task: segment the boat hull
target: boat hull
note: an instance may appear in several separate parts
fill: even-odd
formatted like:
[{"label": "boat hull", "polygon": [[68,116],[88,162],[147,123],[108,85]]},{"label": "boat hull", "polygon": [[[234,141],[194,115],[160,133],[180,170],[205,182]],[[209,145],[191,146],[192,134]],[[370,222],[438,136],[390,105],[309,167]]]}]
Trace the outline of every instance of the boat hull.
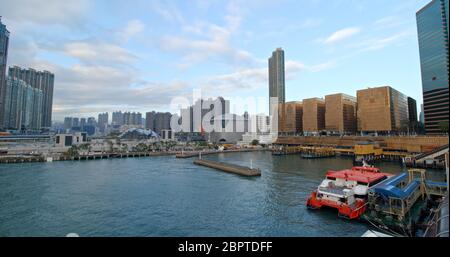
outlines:
[{"label": "boat hull", "polygon": [[350,206],[344,203],[327,200],[325,199],[317,198],[317,193],[315,190],[310,196],[307,201],[307,207],[311,209],[319,209],[324,206],[334,208],[338,210],[339,217],[350,219],[357,219],[366,211],[365,201],[361,200],[360,199],[356,200],[355,204]]}]

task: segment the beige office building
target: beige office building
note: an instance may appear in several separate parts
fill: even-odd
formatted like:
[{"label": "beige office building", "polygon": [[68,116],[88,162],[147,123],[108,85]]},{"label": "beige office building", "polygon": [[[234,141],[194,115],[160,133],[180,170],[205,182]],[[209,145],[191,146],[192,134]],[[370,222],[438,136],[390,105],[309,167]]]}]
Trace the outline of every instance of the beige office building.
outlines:
[{"label": "beige office building", "polygon": [[295,101],[293,102],[288,102],[284,104],[279,104],[279,132],[286,134],[297,134],[303,131],[302,125],[303,107],[302,102]]},{"label": "beige office building", "polygon": [[385,87],[371,88],[357,91],[357,123],[358,131],[363,132],[379,132],[383,133],[400,132],[406,132],[408,128],[408,105],[407,96],[388,86],[383,86]]},{"label": "beige office building", "polygon": [[312,98],[303,100],[303,132],[306,133],[319,132],[325,130],[325,103],[324,99],[320,98]]},{"label": "beige office building", "polygon": [[334,94],[325,96],[325,126],[327,131],[342,134],[350,133],[351,134],[356,132],[356,104],[357,100],[356,97],[344,94]]}]

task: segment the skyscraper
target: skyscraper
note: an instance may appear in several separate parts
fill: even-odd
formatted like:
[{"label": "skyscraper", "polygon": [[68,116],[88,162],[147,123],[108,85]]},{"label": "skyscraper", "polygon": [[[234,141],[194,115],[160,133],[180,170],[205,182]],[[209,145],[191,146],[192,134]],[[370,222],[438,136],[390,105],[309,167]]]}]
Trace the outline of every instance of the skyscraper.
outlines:
[{"label": "skyscraper", "polygon": [[418,121],[417,104],[416,100],[410,97],[407,98],[408,104],[408,113],[409,127],[411,132],[417,132],[418,128]]},{"label": "skyscraper", "polygon": [[154,130],[155,119],[155,115],[156,115],[155,111],[150,111],[152,112],[146,112],[146,121],[145,128],[147,129]]},{"label": "skyscraper", "polygon": [[41,112],[39,112],[43,99],[43,95],[41,90],[32,87],[28,85],[23,81],[15,78],[8,77],[5,89],[4,116],[4,120],[3,127],[10,129],[41,129]]},{"label": "skyscraper", "polygon": [[446,122],[448,125],[449,109],[449,79],[448,75],[449,69],[449,33],[448,20],[449,4],[448,0],[433,0],[416,13],[420,56],[424,109],[425,129],[427,134],[441,133],[440,124]]},{"label": "skyscraper", "polygon": [[0,127],[2,127],[4,123],[3,121],[4,119],[4,103],[6,84],[6,72],[7,58],[8,52],[9,36],[10,34],[6,27],[1,21],[1,15],[0,17]]},{"label": "skyscraper", "polygon": [[23,69],[17,66],[9,67],[8,75],[14,78],[17,78],[22,80],[32,87],[41,90],[43,94],[43,102],[40,110],[42,114],[41,125],[43,127],[51,127],[52,115],[53,92],[54,88],[54,75],[48,71],[37,71],[31,68],[27,69]]},{"label": "skyscraper", "polygon": [[[285,104],[285,79],[284,50],[281,48],[277,48],[272,54],[272,56],[268,59],[269,83],[269,102],[272,97],[278,98],[277,104]],[[269,113],[272,114],[271,108],[269,105]]]},{"label": "skyscraper", "polygon": [[161,130],[170,130],[170,122],[172,115],[172,114],[168,112],[164,113],[159,112],[155,114],[154,119],[154,128],[151,130],[153,130],[157,133],[162,136],[161,132],[163,131]]},{"label": "skyscraper", "polygon": [[71,129],[71,128],[73,124],[73,118],[71,117],[65,117],[64,120],[64,128],[67,130]]},{"label": "skyscraper", "polygon": [[117,111],[112,113],[112,125],[114,125],[119,126],[124,125],[124,116],[122,112],[121,111]]},{"label": "skyscraper", "polygon": [[98,126],[100,130],[101,133],[105,132],[105,130],[108,124],[109,116],[108,118],[108,113],[106,112],[107,113],[102,113],[98,114]]}]

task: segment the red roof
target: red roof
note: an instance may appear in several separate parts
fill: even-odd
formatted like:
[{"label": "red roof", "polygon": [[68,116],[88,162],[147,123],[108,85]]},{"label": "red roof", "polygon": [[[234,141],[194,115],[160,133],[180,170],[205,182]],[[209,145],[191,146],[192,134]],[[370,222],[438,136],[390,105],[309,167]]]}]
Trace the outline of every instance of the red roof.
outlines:
[{"label": "red roof", "polygon": [[371,183],[376,181],[386,176],[390,176],[392,174],[386,173],[380,173],[378,168],[353,167],[350,171],[350,169],[338,171],[330,171],[327,173],[327,177],[330,178],[336,178],[345,179],[351,181],[355,181],[365,183]]}]

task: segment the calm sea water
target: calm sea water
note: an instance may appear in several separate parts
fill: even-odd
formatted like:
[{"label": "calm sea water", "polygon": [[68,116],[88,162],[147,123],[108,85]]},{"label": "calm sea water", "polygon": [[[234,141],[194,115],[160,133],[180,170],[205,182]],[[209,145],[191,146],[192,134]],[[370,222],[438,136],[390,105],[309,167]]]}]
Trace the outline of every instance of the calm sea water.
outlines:
[{"label": "calm sea water", "polygon": [[[82,236],[361,236],[369,227],[361,222],[338,219],[336,210],[310,211],[304,206],[309,193],[318,186],[328,169],[340,169],[352,167],[352,159],[340,157],[330,159],[306,160],[296,156],[273,156],[268,152],[222,154],[205,158],[250,166],[250,161],[262,170],[262,178],[246,178],[191,164],[193,159],[177,159],[173,156],[85,161],[0,165],[0,236],[64,236],[69,233],[76,233]],[[396,163],[384,163],[379,166],[386,172],[400,173],[403,167]]]}]

